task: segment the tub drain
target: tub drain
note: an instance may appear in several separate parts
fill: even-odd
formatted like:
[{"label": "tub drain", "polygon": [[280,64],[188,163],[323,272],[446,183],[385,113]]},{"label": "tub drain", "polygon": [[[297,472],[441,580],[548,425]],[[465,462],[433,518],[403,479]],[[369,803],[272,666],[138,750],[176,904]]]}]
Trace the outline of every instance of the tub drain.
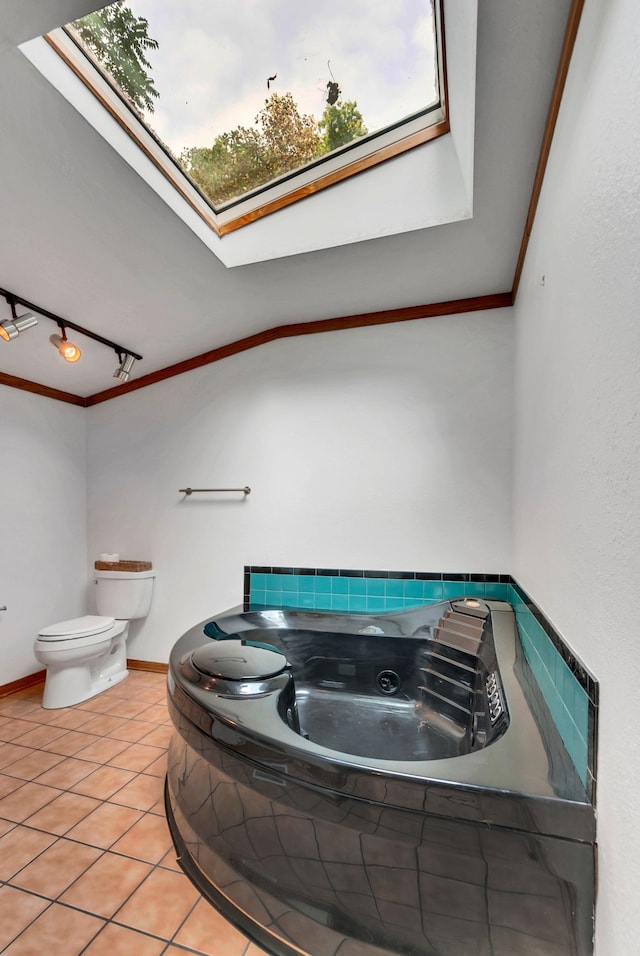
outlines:
[{"label": "tub drain", "polygon": [[395,672],[391,670],[383,670],[377,675],[376,684],[381,693],[389,696],[397,694],[401,683],[399,675]]}]

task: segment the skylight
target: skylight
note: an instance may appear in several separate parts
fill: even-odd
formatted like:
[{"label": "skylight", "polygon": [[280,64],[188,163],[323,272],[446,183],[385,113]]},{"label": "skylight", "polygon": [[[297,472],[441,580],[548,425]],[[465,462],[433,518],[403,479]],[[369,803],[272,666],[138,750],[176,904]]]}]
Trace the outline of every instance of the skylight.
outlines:
[{"label": "skylight", "polygon": [[320,0],[312,5],[294,0],[162,0],[120,0],[46,37],[207,223],[221,235],[448,131],[444,100],[444,71],[440,52],[441,14],[439,0],[399,0],[391,4],[372,4],[367,0]]}]

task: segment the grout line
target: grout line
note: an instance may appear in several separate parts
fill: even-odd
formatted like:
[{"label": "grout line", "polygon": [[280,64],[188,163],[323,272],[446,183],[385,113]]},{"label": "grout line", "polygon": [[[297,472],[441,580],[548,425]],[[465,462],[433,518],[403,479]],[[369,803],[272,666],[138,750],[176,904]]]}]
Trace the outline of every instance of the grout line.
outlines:
[{"label": "grout line", "polygon": [[[3,883],[14,890],[46,902],[45,908],[24,927],[7,945],[12,944],[55,904],[100,920],[102,924],[89,941],[79,950],[78,955],[87,952],[100,933],[110,924],[159,942],[165,944],[161,952],[166,953],[173,945],[186,954],[190,953],[196,956],[205,956],[199,951],[173,940],[189,918],[202,897],[197,899],[172,935],[169,939],[154,933],[118,922],[117,915],[130,899],[157,870],[175,872],[172,868],[161,864],[167,852],[163,852],[157,863],[151,863],[147,860],[140,860],[135,856],[111,848],[145,818],[164,820],[166,825],[166,818],[160,814],[153,813],[151,807],[144,809],[117,803],[113,800],[125,787],[143,777],[158,781],[158,776],[145,773],[148,767],[138,771],[130,771],[134,776],[106,798],[101,798],[79,793],[72,789],[80,780],[66,787],[50,787],[57,792],[47,803],[37,809],[23,821],[6,820],[9,828],[3,836],[13,832],[17,826],[50,838],[53,842],[32,857]],[[141,881],[119,905],[115,913],[109,919],[90,910],[61,901],[60,897],[78,882],[94,864],[99,862],[108,852],[125,860],[134,860],[149,866],[149,871]],[[89,847],[97,851],[98,855],[70,884],[60,891],[54,899],[37,892],[28,890],[13,883],[15,878],[50,849],[61,841]],[[97,846],[77,839],[68,835],[75,827],[84,821],[93,813],[105,805],[132,811],[139,814],[138,819],[122,830],[107,847]],[[63,794],[87,798],[98,803],[82,817],[73,823],[65,833],[53,833],[29,823],[30,819],[49,806]],[[117,770],[128,769],[115,767],[108,763],[83,757],[79,754],[59,754],[36,747],[23,747],[30,751],[29,755],[40,752],[58,756],[62,759],[50,769],[54,769],[66,760],[79,760],[96,765],[96,769],[107,768]],[[122,741],[118,738],[110,738],[109,734],[94,735],[102,739],[111,739],[126,744],[122,752],[138,744],[150,747],[167,754],[167,746],[158,746],[154,744],[142,744],[142,740],[134,741]],[[28,783],[37,783],[38,777],[28,780],[13,777],[2,768],[0,773],[20,782],[14,793]],[[150,732],[171,724],[167,718],[161,721],[153,720],[154,727]],[[34,725],[46,726],[49,721],[36,721],[35,716],[39,711],[34,711],[30,713]],[[63,732],[61,739],[68,733],[81,732],[68,728],[61,728]],[[247,954],[252,942],[248,939],[242,955]],[[123,718],[123,721],[143,719],[144,713],[132,718]],[[149,707],[157,707],[161,705],[161,701],[149,702]],[[6,743],[14,744],[13,741],[0,741],[0,748]],[[98,716],[108,712],[86,712]],[[90,770],[81,780],[91,775],[95,770]],[[148,766],[156,762],[160,755],[159,753]],[[23,719],[14,715],[8,719]],[[12,762],[23,759],[25,755]],[[39,776],[49,772],[45,770]],[[16,700],[21,695],[16,694]]]},{"label": "grout line", "polygon": [[202,898],[201,895],[194,903],[193,905],[175,930],[170,939],[168,945],[173,945],[180,946],[185,944],[176,943],[175,938],[187,921],[191,916],[195,910],[195,909]]},{"label": "grout line", "polygon": [[[12,938],[0,952],[4,952],[6,948],[7,948],[19,939],[38,919],[44,915],[53,904],[54,901],[48,900],[48,905]],[[31,894],[29,891],[21,890],[31,896],[37,894]],[[11,887],[14,889],[19,889],[21,888]]]}]

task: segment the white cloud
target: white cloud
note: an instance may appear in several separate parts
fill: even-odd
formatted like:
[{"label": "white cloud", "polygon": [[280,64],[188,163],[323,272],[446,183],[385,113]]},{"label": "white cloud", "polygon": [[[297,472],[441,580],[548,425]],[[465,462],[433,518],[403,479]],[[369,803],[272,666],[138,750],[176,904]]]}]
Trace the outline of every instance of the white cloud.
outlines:
[{"label": "white cloud", "polygon": [[319,120],[326,102],[326,83],[335,78],[345,99],[355,99],[369,129],[374,130],[423,107],[432,98],[433,64],[429,0],[399,0],[384,4],[361,0],[326,0],[322,4],[290,0],[164,0],[128,0],[135,14],[149,19],[149,35],[159,41],[159,50],[148,53],[160,99],[150,123],[176,153],[186,146],[210,144],[218,133],[253,122],[268,95],[267,77],[278,74],[270,89],[282,93],[291,91],[302,112],[312,112]]}]

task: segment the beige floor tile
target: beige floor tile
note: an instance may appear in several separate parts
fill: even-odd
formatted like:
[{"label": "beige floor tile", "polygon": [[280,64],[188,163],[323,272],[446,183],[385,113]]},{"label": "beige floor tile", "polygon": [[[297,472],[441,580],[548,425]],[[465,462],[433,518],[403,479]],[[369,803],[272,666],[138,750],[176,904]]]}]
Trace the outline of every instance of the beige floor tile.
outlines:
[{"label": "beige floor tile", "polygon": [[142,687],[136,690],[136,697],[140,700],[155,704],[163,704],[166,700],[166,676],[163,675],[163,682],[161,687],[157,687],[149,686],[148,688]]},{"label": "beige floor tile", "polygon": [[0,769],[4,769],[4,767],[9,765],[22,758],[28,756],[34,752],[33,748],[22,747],[12,743],[5,743],[0,745]]},{"label": "beige floor tile", "polygon": [[108,735],[112,731],[116,729],[125,722],[124,718],[112,715],[108,713],[97,714],[88,721],[82,729],[86,732],[100,736]]},{"label": "beige floor tile", "polygon": [[133,780],[121,789],[110,798],[110,802],[146,811],[152,808],[158,801],[163,799],[164,787],[164,782],[161,778],[141,773]]},{"label": "beige floor tile", "polygon": [[44,688],[44,680],[45,674],[41,671],[42,683],[25,688],[16,692],[13,696],[17,698],[31,700],[37,700],[41,702]]},{"label": "beige floor tile", "polygon": [[51,715],[47,721],[51,725],[60,727],[69,730],[75,730],[82,727],[87,724],[88,720],[93,719],[84,712],[73,709],[56,709],[49,712]]},{"label": "beige floor tile", "polygon": [[104,693],[75,705],[75,709],[87,713],[91,713],[94,715],[104,713],[108,713],[113,705],[114,701],[110,699],[107,693]]},{"label": "beige floor tile", "polygon": [[0,800],[0,817],[21,823],[60,794],[61,790],[43,786],[34,782],[27,782]]},{"label": "beige floor tile", "polygon": [[3,773],[8,775],[26,780],[32,780],[59,764],[64,758],[59,755],[49,753],[45,751],[36,750],[32,753],[3,768]]},{"label": "beige floor tile", "polygon": [[60,755],[54,755],[48,754],[49,757],[57,757],[59,762],[51,769],[43,773],[37,778],[37,782],[46,785],[66,789],[70,788],[100,767],[99,763],[72,757],[65,758]]},{"label": "beige floor tile", "polygon": [[22,778],[6,775],[3,772],[0,776],[0,799],[8,795],[23,785],[24,781]]},{"label": "beige floor tile", "polygon": [[135,778],[136,774],[131,771],[107,766],[103,766],[72,786],[73,791],[104,800],[108,798]]},{"label": "beige floor tile", "polygon": [[156,868],[152,872],[128,901],[114,916],[114,921],[170,940],[199,897],[198,892],[185,876],[162,868]]},{"label": "beige floor tile", "polygon": [[105,921],[62,905],[54,903],[4,950],[4,956],[75,956],[86,946],[103,926]]},{"label": "beige floor tile", "polygon": [[5,885],[0,888],[0,950],[7,945],[35,919],[36,919],[49,904],[48,901]]},{"label": "beige floor tile", "polygon": [[164,725],[156,726],[154,730],[140,740],[140,743],[165,748],[169,745],[173,732],[173,725]]},{"label": "beige floor tile", "polygon": [[0,838],[0,881],[8,881],[12,876],[35,858],[55,841],[55,837],[23,826],[16,826]]},{"label": "beige floor tile", "polygon": [[96,742],[100,739],[97,735],[89,734],[75,730],[68,731],[61,737],[55,739],[48,743],[43,745],[42,749],[68,756],[74,755],[91,744]]},{"label": "beige floor tile", "polygon": [[102,855],[103,850],[64,839],[59,839],[47,849],[34,861],[24,868],[11,879],[12,885],[54,900],[63,892]]},{"label": "beige floor tile", "polygon": [[39,702],[11,696],[0,699],[0,715],[4,716],[23,717],[29,714],[40,711]]},{"label": "beige floor tile", "polygon": [[173,846],[169,851],[160,861],[158,865],[164,868],[170,869],[177,872],[183,872],[177,860],[176,855],[176,851]]},{"label": "beige floor tile", "polygon": [[119,840],[111,847],[112,851],[150,863],[158,863],[173,847],[171,838],[166,820],[158,816],[147,813]]},{"label": "beige floor tile", "polygon": [[54,724],[53,718],[57,715],[65,713],[66,709],[57,709],[43,708],[39,703],[34,705],[34,709],[32,709],[30,713],[23,714],[23,719],[36,722],[42,725],[49,724],[59,726],[58,724]]},{"label": "beige floor tile", "polygon": [[149,809],[148,813],[156,814],[165,817],[166,813],[164,795]]},{"label": "beige floor tile", "polygon": [[145,769],[145,774],[163,778],[166,776],[167,770],[167,758],[166,749],[162,751],[162,755]]},{"label": "beige floor tile", "polygon": [[[5,956],[125,956],[210,956],[265,956],[204,901],[180,869],[166,823],[163,792],[166,769],[166,749],[172,733],[166,706],[166,676],[133,671],[126,680],[98,697],[71,708],[42,710],[42,686],[12,696],[6,715],[0,701],[0,884],[0,948]],[[217,948],[212,950],[212,924]]]},{"label": "beige floor tile", "polygon": [[[123,718],[135,718],[147,712],[150,707],[149,703],[145,701],[134,700],[120,700],[109,708],[110,715],[120,716]],[[141,719],[150,719],[144,717]],[[150,705],[153,707],[158,705]]]},{"label": "beige floor tile", "polygon": [[60,901],[105,918],[109,918],[121,907],[152,869],[149,864],[112,853],[106,852],[89,867],[60,898]]},{"label": "beige floor tile", "polygon": [[169,717],[166,705],[162,704],[157,704],[151,706],[141,714],[141,719],[150,722],[157,724],[162,724],[167,722]]},{"label": "beige floor tile", "polygon": [[77,752],[75,756],[79,759],[94,761],[102,764],[106,762],[118,753],[127,748],[129,744],[126,740],[113,739],[112,737],[100,738],[95,742]]},{"label": "beige floor tile", "polygon": [[33,723],[19,718],[14,718],[5,723],[0,726],[0,740],[10,742],[34,729]]},{"label": "beige floor tile", "polygon": [[127,741],[131,743],[138,741],[157,728],[156,724],[142,720],[133,719],[129,719],[122,722],[121,726],[115,730],[111,732],[110,737],[119,740]]},{"label": "beige floor tile", "polygon": [[59,836],[65,834],[94,810],[101,805],[100,801],[86,796],[68,792],[64,792],[42,809],[28,818],[28,826],[54,834]]},{"label": "beige floor tile", "polygon": [[142,813],[134,809],[104,802],[65,835],[69,838],[106,849],[110,847],[132,826],[141,818]]},{"label": "beige floor tile", "polygon": [[131,679],[131,673],[127,678],[118,682],[105,691],[101,696],[106,698],[112,701],[117,700],[125,700],[136,699],[137,693],[137,687]]},{"label": "beige floor tile", "polygon": [[[165,942],[124,927],[109,923],[99,934],[84,952],[82,956],[159,956],[164,950]],[[189,956],[185,952],[181,950],[182,956]]]},{"label": "beige floor tile", "polygon": [[27,732],[14,739],[15,742],[22,746],[44,749],[46,745],[52,742],[66,733],[64,729],[57,727],[53,727],[46,724],[38,725],[31,723]]},{"label": "beige floor tile", "polygon": [[156,746],[146,746],[140,743],[130,744],[128,748],[108,761],[108,765],[138,772],[145,770],[151,764],[165,753],[164,749]]},{"label": "beige floor tile", "polygon": [[247,938],[238,930],[224,919],[222,915],[206,901],[201,898],[175,936],[173,942],[189,947],[209,956],[242,956],[247,946]]}]

